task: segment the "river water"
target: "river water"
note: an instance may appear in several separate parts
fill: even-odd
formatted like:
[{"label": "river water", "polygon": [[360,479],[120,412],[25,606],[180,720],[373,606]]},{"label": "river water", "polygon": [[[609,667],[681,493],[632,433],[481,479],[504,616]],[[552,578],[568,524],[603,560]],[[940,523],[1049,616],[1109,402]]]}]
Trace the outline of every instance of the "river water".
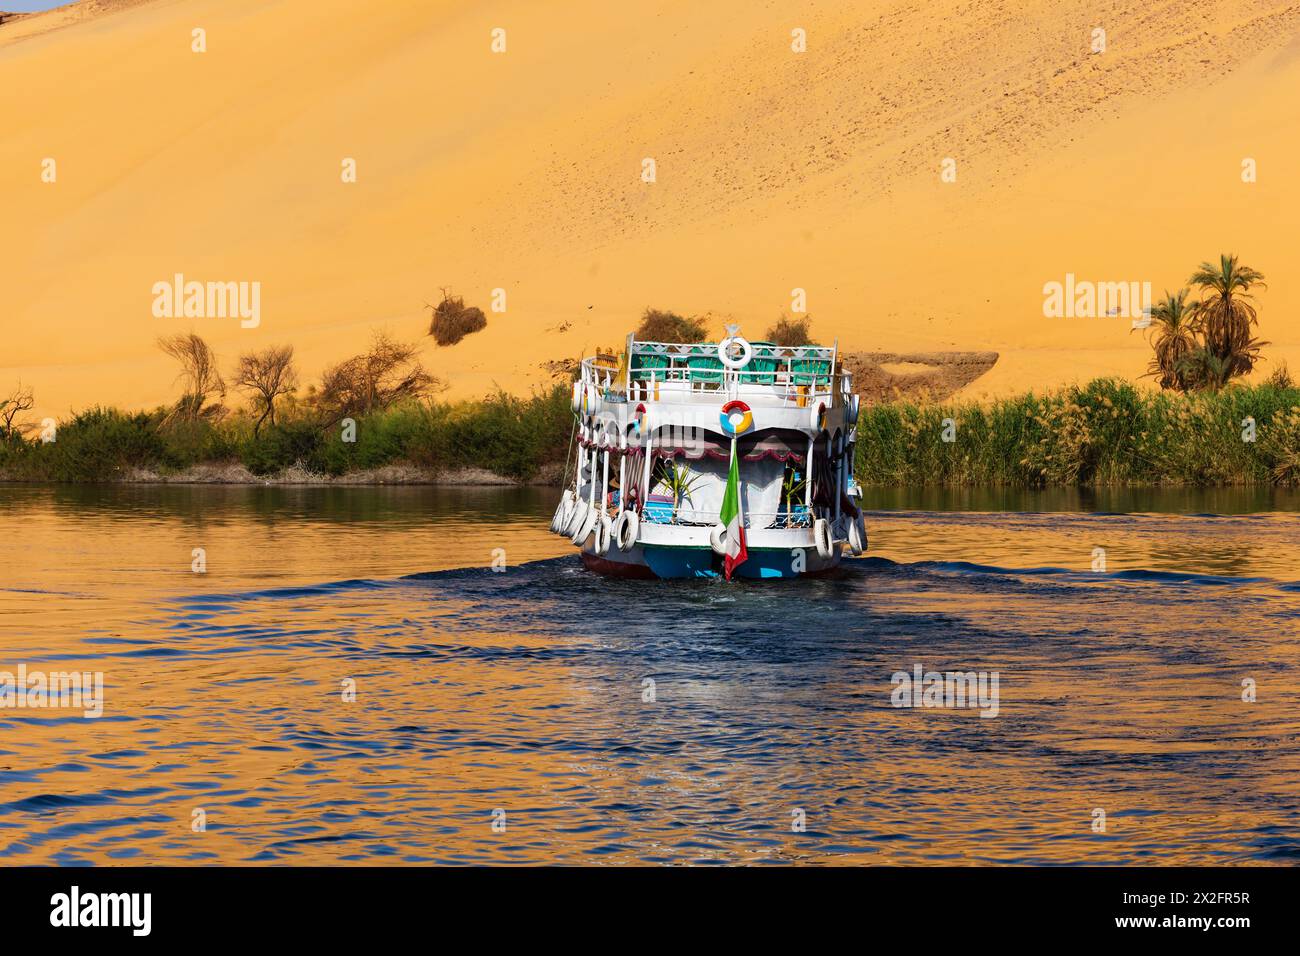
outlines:
[{"label": "river water", "polygon": [[[870,552],[833,579],[765,583],[604,581],[583,571],[570,544],[545,530],[557,493],[549,489],[124,486],[59,488],[0,485],[0,671],[103,673],[103,716],[70,707],[0,709],[0,864],[227,863],[972,863],[1296,863],[1300,847],[1300,498],[1265,489],[1158,492],[868,492]],[[997,708],[896,706],[895,673],[982,673]]]}]

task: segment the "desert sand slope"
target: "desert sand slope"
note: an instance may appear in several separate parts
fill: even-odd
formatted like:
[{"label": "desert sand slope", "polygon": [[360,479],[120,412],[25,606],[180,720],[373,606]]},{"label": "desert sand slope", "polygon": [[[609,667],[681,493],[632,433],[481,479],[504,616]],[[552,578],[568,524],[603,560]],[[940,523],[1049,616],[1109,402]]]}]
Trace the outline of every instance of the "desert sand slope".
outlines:
[{"label": "desert sand slope", "polygon": [[[159,334],[197,328],[230,364],[240,350],[293,342],[309,375],[363,345],[374,327],[415,339],[428,325],[423,305],[447,286],[486,309],[492,289],[506,289],[507,312],[489,315],[488,329],[447,350],[425,343],[427,362],[460,395],[532,387],[541,361],[619,340],[647,304],[727,317],[760,334],[802,287],[819,334],[854,352],[998,351],[1002,358],[964,394],[1002,393],[1102,374],[1140,375],[1147,352],[1126,318],[1044,319],[1043,284],[1066,277],[1177,288],[1199,260],[1234,250],[1271,280],[1260,300],[1269,355],[1300,367],[1300,278],[1293,253],[1300,184],[1289,168],[1300,147],[1300,4],[1269,0],[1133,2],[950,0],[840,4],[736,0],[642,4],[393,2],[360,6],[353,0],[157,0],[25,18],[0,26],[1,386],[19,378],[35,387],[42,415],[101,401],[146,407],[173,396],[172,369],[152,344]],[[154,318],[152,286],[179,273],[192,280],[261,282],[261,325],[245,330],[232,318]],[[506,53],[490,51],[492,28],[506,29]],[[791,52],[793,28],[807,30],[807,53]],[[358,182],[341,182],[341,162],[356,159]],[[1242,183],[1242,160],[1257,161],[1258,182]],[[206,30],[207,53],[191,52],[193,29]],[[956,160],[956,182],[940,182],[943,159]],[[1106,30],[1106,52],[1089,50],[1096,27]],[[641,181],[644,158],[655,159],[657,182]],[[57,161],[57,182],[42,182],[44,159]]]},{"label": "desert sand slope", "polygon": [[0,36],[0,43],[8,45],[24,38],[44,34],[63,27],[89,20],[145,3],[151,0],[78,0],[38,13],[0,13],[0,23],[6,28]]}]

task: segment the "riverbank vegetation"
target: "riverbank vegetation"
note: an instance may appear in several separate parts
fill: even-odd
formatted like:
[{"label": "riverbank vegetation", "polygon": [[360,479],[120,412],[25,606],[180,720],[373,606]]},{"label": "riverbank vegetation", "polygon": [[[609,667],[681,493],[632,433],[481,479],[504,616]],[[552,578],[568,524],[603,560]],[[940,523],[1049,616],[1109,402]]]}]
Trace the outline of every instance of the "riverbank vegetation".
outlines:
[{"label": "riverbank vegetation", "polygon": [[160,339],[159,349],[177,361],[182,394],[174,404],[145,412],[94,406],[58,423],[39,423],[23,417],[34,405],[31,388],[20,386],[0,401],[0,479],[76,482],[153,479],[181,475],[198,466],[227,466],[231,476],[270,478],[289,470],[298,475],[338,476],[401,464],[420,474],[436,475],[467,468],[482,469],[511,480],[529,481],[567,453],[572,424],[567,383],[524,398],[500,392],[478,401],[447,402],[436,399],[443,384],[419,365],[417,347],[379,332],[367,350],[330,366],[300,394],[291,346],[273,346],[239,356],[229,380],[247,399],[246,407],[232,408],[225,403],[230,391],[213,352],[201,337],[192,333]]},{"label": "riverbank vegetation", "polygon": [[[928,486],[1061,486],[1268,484],[1300,486],[1300,389],[1281,371],[1262,384],[1188,393],[1144,390],[1117,379],[1102,379],[1080,386],[986,402],[898,402],[863,407],[859,418],[856,473],[863,484]],[[314,405],[302,399],[282,400],[273,425],[268,418],[258,431],[258,408],[212,416],[177,417],[171,408],[138,413],[98,407],[84,411],[58,426],[56,442],[42,442],[38,433],[0,436],[0,475],[11,479],[71,482],[128,480],[142,473],[166,476],[199,465],[240,464],[255,476],[275,476],[287,469],[332,477],[403,464],[436,474],[477,467],[516,481],[550,479],[562,469],[573,425],[567,385],[525,398],[498,393],[477,401],[447,402],[425,397],[357,411],[355,419],[322,423]]]},{"label": "riverbank vegetation", "polygon": [[982,403],[893,403],[863,408],[859,421],[856,475],[865,484],[1044,486],[1048,485],[1263,484],[1300,485],[1300,392],[1283,372],[1264,384],[1190,393],[1143,391],[1122,380],[1100,379],[1082,386]]},{"label": "riverbank vegetation", "polygon": [[[159,348],[178,363],[181,395],[174,404],[146,412],[93,407],[56,424],[24,417],[35,405],[32,388],[20,384],[0,399],[0,479],[75,482],[166,479],[207,465],[234,480],[359,475],[387,468],[406,468],[418,478],[475,469],[515,481],[559,480],[573,433],[569,385],[577,373],[577,361],[556,367],[553,386],[524,398],[500,392],[477,401],[439,401],[443,384],[419,364],[419,348],[378,332],[367,350],[326,368],[319,381],[300,391],[292,346],[273,346],[239,355],[230,375],[231,386],[248,399],[242,409],[226,406],[229,390],[216,356],[201,336],[191,333],[159,339]],[[1218,264],[1202,263],[1182,290],[1153,305],[1148,335],[1154,352],[1148,373],[1161,388],[1155,392],[1115,378],[987,402],[901,400],[863,405],[857,428],[856,475],[863,484],[925,486],[1073,486],[1257,484],[1300,485],[1300,392],[1283,365],[1261,384],[1240,383],[1262,359],[1250,289],[1263,284],[1263,275],[1224,254]],[[647,308],[636,333],[641,340],[703,342],[714,318]],[[445,292],[429,330],[443,345],[484,327],[484,314]],[[767,337],[785,346],[811,342],[810,318],[782,315]]]},{"label": "riverbank vegetation", "polygon": [[864,408],[858,427],[857,477],[866,484],[1046,486],[1050,485],[1261,484],[1300,485],[1300,393],[1283,364],[1262,384],[1247,386],[1238,381],[1256,368],[1265,342],[1255,336],[1258,318],[1250,290],[1264,285],[1262,273],[1240,263],[1236,255],[1222,254],[1217,264],[1203,261],[1178,293],[1168,293],[1151,308],[1148,338],[1154,352],[1147,373],[1161,386],[1158,392],[1144,391],[1119,379],[1105,379],[1040,394],[1031,393],[988,403],[889,403]]},{"label": "riverbank vegetation", "polygon": [[107,407],[84,410],[58,426],[55,441],[43,442],[38,435],[0,437],[0,477],[16,480],[75,482],[111,481],[180,474],[197,465],[240,465],[254,476],[271,477],[291,468],[299,473],[336,476],[400,464],[434,475],[474,467],[520,482],[535,479],[549,463],[562,462],[567,449],[572,419],[567,386],[556,386],[552,391],[523,398],[501,393],[474,402],[411,401],[358,413],[358,417],[324,426],[304,403],[288,403],[278,411],[276,423],[258,427],[259,412],[235,412],[219,418],[175,418],[167,408],[132,413]]}]

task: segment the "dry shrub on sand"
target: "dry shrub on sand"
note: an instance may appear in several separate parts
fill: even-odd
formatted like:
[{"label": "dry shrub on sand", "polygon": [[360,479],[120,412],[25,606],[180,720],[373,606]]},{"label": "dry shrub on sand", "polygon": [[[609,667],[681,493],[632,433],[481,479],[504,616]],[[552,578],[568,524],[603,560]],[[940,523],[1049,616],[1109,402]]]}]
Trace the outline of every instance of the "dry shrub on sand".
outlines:
[{"label": "dry shrub on sand", "polygon": [[1290,373],[1286,363],[1282,362],[1279,366],[1275,368],[1266,380],[1265,384],[1278,389],[1290,389],[1296,387],[1296,383]]},{"label": "dry shrub on sand", "polygon": [[810,328],[812,316],[806,315],[796,318],[792,318],[783,312],[775,325],[768,329],[766,335],[767,340],[778,346],[787,347],[801,347],[813,345]]},{"label": "dry shrub on sand", "polygon": [[430,306],[432,313],[429,332],[439,346],[453,346],[468,335],[486,328],[487,320],[485,314],[480,308],[472,306],[467,307],[462,297],[452,297],[444,289],[442,301],[436,306]]},{"label": "dry shrub on sand", "polygon": [[637,341],[672,343],[693,343],[705,341],[706,329],[703,320],[697,317],[687,318],[675,313],[647,308],[635,333]]}]

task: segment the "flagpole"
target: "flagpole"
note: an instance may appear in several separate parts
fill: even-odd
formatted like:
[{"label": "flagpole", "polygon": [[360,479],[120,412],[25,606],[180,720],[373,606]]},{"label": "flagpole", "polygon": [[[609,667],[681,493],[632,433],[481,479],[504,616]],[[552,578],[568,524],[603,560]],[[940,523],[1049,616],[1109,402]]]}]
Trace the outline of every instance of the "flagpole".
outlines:
[{"label": "flagpole", "polygon": [[[744,516],[743,503],[741,499],[741,490],[739,481],[737,481],[736,497],[740,526],[743,530],[744,524]],[[738,470],[737,447],[737,437],[733,436],[731,442],[731,456],[733,461],[737,462],[737,468]]]},{"label": "flagpole", "polygon": [[736,403],[744,413],[744,419],[737,428],[727,415],[737,410],[725,405],[722,421],[724,430],[730,433],[731,439],[730,458],[727,481],[719,516],[721,525],[725,530],[725,548],[719,548],[723,556],[725,577],[730,582],[733,570],[747,559],[747,549],[739,473],[738,432],[742,430],[747,431],[750,425],[749,409],[742,403]]}]

